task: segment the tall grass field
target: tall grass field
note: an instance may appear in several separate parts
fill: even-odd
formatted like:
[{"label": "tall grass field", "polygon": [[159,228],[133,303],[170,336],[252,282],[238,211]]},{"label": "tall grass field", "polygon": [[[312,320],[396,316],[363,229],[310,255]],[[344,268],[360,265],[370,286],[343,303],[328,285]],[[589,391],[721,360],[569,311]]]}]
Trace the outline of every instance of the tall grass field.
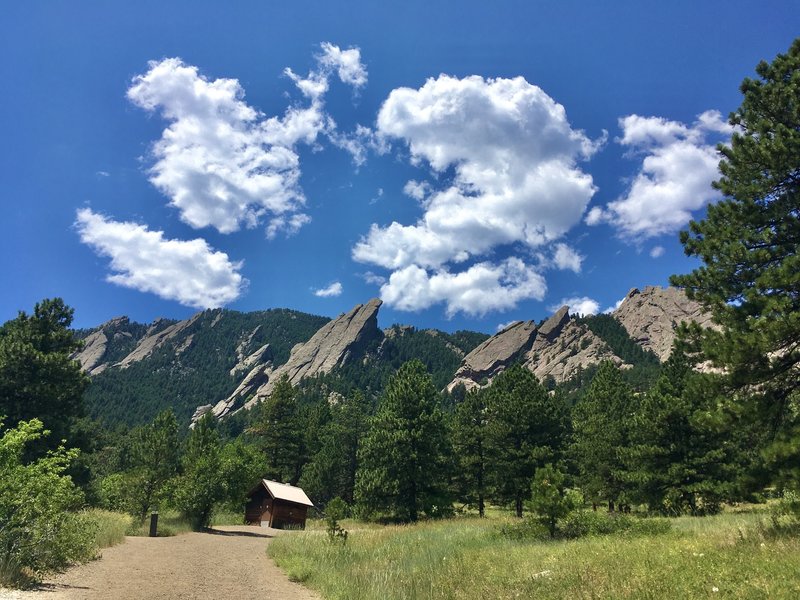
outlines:
[{"label": "tall grass field", "polygon": [[763,514],[725,514],[713,517],[673,519],[670,531],[656,535],[617,534],[560,541],[515,540],[499,533],[502,520],[466,518],[404,526],[359,529],[359,523],[344,523],[350,531],[346,544],[330,542],[323,531],[311,530],[274,539],[269,547],[269,553],[291,578],[319,591],[325,599],[367,599],[600,598],[672,599],[683,598],[800,598],[800,538],[775,534],[766,527]]}]

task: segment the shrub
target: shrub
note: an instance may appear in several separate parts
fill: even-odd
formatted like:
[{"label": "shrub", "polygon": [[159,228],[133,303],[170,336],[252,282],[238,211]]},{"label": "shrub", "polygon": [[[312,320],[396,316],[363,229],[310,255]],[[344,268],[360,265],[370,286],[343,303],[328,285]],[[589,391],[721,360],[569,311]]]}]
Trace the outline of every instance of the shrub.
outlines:
[{"label": "shrub", "polygon": [[325,513],[326,529],[329,538],[331,542],[338,541],[345,543],[347,539],[348,532],[339,525],[339,521],[347,516],[347,512],[348,508],[346,504],[339,496],[330,501],[326,507]]},{"label": "shrub", "polygon": [[130,501],[130,483],[127,479],[124,473],[113,473],[103,478],[99,484],[99,496],[100,504],[105,510],[131,513],[132,509],[132,504]]},{"label": "shrub", "polygon": [[0,583],[7,585],[19,585],[39,578],[45,574],[62,570],[72,563],[88,560],[95,555],[95,536],[99,525],[74,511],[83,503],[83,497],[70,478],[62,474],[77,455],[77,451],[60,448],[28,464],[21,462],[26,446],[48,434],[39,419],[32,419],[6,431],[0,439],[0,557]]},{"label": "shrub", "polygon": [[[668,532],[671,528],[670,519],[658,517],[639,517],[586,510],[578,510],[571,513],[558,521],[555,538],[570,539],[608,535],[645,536],[659,535]],[[502,536],[517,540],[542,540],[551,538],[548,526],[535,517],[530,517],[513,523],[501,525],[500,532]]]},{"label": "shrub", "polygon": [[797,491],[787,489],[783,491],[782,496],[779,501],[772,506],[770,510],[770,518],[771,526],[768,531],[764,531],[769,535],[794,534],[800,532],[800,495]]},{"label": "shrub", "polygon": [[583,510],[574,512],[566,517],[561,525],[561,535],[566,538],[578,538],[588,536],[596,536],[622,533],[630,535],[656,535],[668,532],[672,526],[667,518],[649,517],[645,518],[622,514],[610,514],[602,512]]},{"label": "shrub", "polygon": [[509,538],[513,540],[532,540],[547,539],[549,536],[548,529],[537,519],[533,517],[526,517],[522,519],[518,519],[513,522],[502,524],[499,530],[501,536]]}]

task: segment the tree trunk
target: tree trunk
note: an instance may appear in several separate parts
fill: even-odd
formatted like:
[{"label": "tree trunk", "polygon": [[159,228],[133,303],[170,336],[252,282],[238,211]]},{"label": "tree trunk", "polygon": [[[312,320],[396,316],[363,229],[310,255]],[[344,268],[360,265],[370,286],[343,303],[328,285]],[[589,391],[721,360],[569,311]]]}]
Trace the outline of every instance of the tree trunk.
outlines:
[{"label": "tree trunk", "polygon": [[613,513],[615,509],[615,505],[613,500],[610,500],[608,503],[608,511],[609,513]]},{"label": "tree trunk", "polygon": [[523,500],[521,495],[517,495],[516,499],[515,500],[515,507],[516,517],[521,518],[523,514]]}]

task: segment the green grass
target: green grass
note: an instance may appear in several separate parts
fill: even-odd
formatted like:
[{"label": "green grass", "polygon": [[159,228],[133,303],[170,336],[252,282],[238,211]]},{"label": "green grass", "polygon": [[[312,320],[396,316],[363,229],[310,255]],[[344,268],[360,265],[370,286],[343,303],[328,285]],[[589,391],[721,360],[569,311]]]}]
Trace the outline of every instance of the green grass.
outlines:
[{"label": "green grass", "polygon": [[511,540],[497,534],[501,520],[466,518],[404,526],[363,529],[351,524],[347,545],[331,544],[323,532],[312,530],[275,538],[269,548],[270,554],[291,578],[317,590],[327,599],[363,599],[592,598],[800,598],[800,538],[768,535],[757,514],[725,514],[714,517],[673,519],[673,530],[660,535],[628,537],[617,535],[552,542]]},{"label": "green grass", "polygon": [[95,541],[95,545],[98,550],[118,544],[124,541],[125,534],[133,520],[129,515],[100,509],[88,509],[81,514],[82,518],[86,519],[87,522],[96,525]]},{"label": "green grass", "polygon": [[[166,510],[159,513],[158,528],[158,537],[168,537],[180,534],[191,532],[192,530],[190,522],[181,515],[178,511],[172,510]],[[237,511],[222,510],[214,512],[211,522],[211,527],[222,525],[240,525],[244,523],[244,516],[243,512]],[[127,531],[127,535],[136,536],[149,536],[150,520],[149,515],[142,524],[133,522]]]},{"label": "green grass", "polygon": [[212,527],[220,525],[244,525],[244,509],[236,511],[224,510],[215,511],[210,522]]}]

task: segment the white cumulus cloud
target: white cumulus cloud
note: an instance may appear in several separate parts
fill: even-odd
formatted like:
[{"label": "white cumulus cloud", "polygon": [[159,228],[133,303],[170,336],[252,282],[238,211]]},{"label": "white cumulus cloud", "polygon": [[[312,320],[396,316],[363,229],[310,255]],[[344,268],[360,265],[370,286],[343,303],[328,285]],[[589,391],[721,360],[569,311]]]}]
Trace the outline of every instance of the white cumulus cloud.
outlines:
[{"label": "white cumulus cloud", "polygon": [[726,139],[733,131],[717,111],[705,111],[691,126],[657,117],[630,115],[619,120],[623,134],[618,143],[630,149],[631,156],[643,156],[640,169],[624,196],[609,203],[605,208],[593,207],[586,216],[586,223],[590,225],[608,222],[617,228],[620,237],[638,243],[648,238],[675,232],[686,225],[692,217],[692,212],[698,210],[719,197],[719,193],[711,188],[711,183],[719,177],[718,166],[719,158],[714,142]]},{"label": "white cumulus cloud", "polygon": [[412,265],[394,271],[386,284],[381,287],[381,298],[395,308],[408,311],[418,311],[438,303],[445,303],[448,318],[459,312],[469,315],[480,316],[492,311],[500,311],[512,308],[521,300],[532,298],[542,300],[546,291],[546,283],[543,277],[519,259],[513,257],[496,264],[485,262],[476,264],[461,272],[453,273],[443,269],[430,273],[420,266]]},{"label": "white cumulus cloud", "polygon": [[112,274],[106,276],[109,282],[143,292],[149,292],[169,300],[175,300],[184,305],[199,308],[213,308],[222,306],[237,299],[248,283],[239,272],[242,262],[232,262],[224,252],[214,250],[202,239],[187,240],[166,239],[162,231],[150,231],[146,226],[131,222],[114,221],[85,207],[77,211],[75,224],[82,242],[92,247],[97,254],[110,258]]},{"label": "white cumulus cloud", "polygon": [[314,290],[314,295],[320,297],[335,297],[341,295],[343,288],[342,283],[335,281],[326,287]]},{"label": "white cumulus cloud", "polygon": [[351,48],[344,50],[330,43],[325,42],[321,44],[322,53],[318,60],[322,67],[333,70],[335,69],[341,81],[352,86],[357,89],[362,87],[367,83],[368,75],[366,69],[361,60],[360,49],[356,48]]},{"label": "white cumulus cloud", "polygon": [[652,258],[658,258],[664,255],[666,249],[662,246],[658,245],[659,246],[654,246],[649,253]]},{"label": "white cumulus cloud", "polygon": [[[492,264],[485,261],[468,268],[465,263],[485,257],[499,247],[520,244],[531,249],[552,243],[579,222],[595,189],[591,177],[577,166],[578,161],[590,157],[600,145],[569,125],[564,108],[539,88],[520,77],[512,79],[485,79],[476,75],[462,79],[444,75],[429,80],[419,89],[401,88],[391,91],[377,118],[377,134],[385,139],[401,140],[410,150],[412,164],[429,167],[435,176],[452,170],[453,178],[443,177],[439,188],[413,181],[406,184],[405,193],[421,202],[424,213],[414,224],[372,225],[368,233],[352,248],[353,259],[393,270],[382,298],[389,304],[404,310],[416,310],[445,301],[449,315],[460,310],[473,315],[513,307],[519,300],[537,297],[545,284],[540,275],[527,277],[538,285],[512,286],[516,291],[495,302],[486,301],[482,290],[475,288],[470,296],[463,287],[467,281],[479,285],[472,276],[479,270],[497,273],[506,271],[508,263]],[[402,279],[414,284],[402,289],[397,283]],[[474,298],[477,304],[471,308],[465,298]],[[465,264],[463,272],[454,272],[457,264]],[[519,262],[526,273],[533,273],[530,267]]]},{"label": "white cumulus cloud", "polygon": [[298,144],[315,144],[321,134],[338,142],[344,135],[337,132],[334,120],[325,112],[323,99],[331,74],[336,73],[345,82],[358,88],[366,83],[366,71],[361,64],[359,49],[342,50],[325,42],[317,59],[318,68],[304,78],[286,70],[303,95],[309,99],[309,106],[290,106],[282,116],[268,117],[245,102],[243,89],[236,79],[208,79],[194,66],[185,64],[178,57],[150,62],[146,74],[135,76],[127,92],[130,101],[149,112],[160,114],[169,124],[151,150],[154,163],[150,169],[150,180],[178,210],[182,220],[194,228],[213,227],[222,233],[231,233],[243,227],[254,227],[266,216],[271,216],[270,230],[274,234],[283,223],[289,232],[309,219],[302,212],[306,200],[299,184],[300,160],[296,150]]},{"label": "white cumulus cloud", "polygon": [[557,243],[555,246],[555,251],[553,257],[554,264],[558,269],[565,270],[571,270],[576,273],[580,273],[584,257],[575,250],[566,244],[562,243]]},{"label": "white cumulus cloud", "polygon": [[376,285],[380,286],[386,284],[386,278],[380,275],[378,275],[370,271],[368,271],[361,274],[361,276],[367,284]]},{"label": "white cumulus cloud", "polygon": [[548,309],[554,312],[565,305],[569,307],[569,313],[583,316],[594,315],[598,313],[600,309],[599,303],[595,300],[585,296],[580,297],[571,297],[562,299],[558,304],[551,305]]}]

